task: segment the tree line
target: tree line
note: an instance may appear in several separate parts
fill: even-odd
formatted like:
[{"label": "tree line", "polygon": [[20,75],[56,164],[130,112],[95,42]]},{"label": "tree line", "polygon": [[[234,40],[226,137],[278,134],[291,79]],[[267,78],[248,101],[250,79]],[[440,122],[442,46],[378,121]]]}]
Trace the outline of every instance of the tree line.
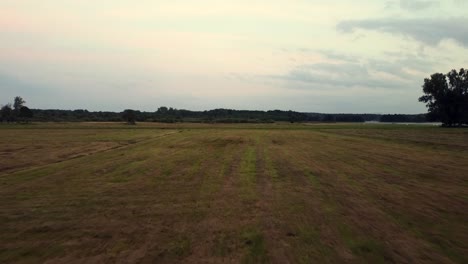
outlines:
[{"label": "tree line", "polygon": [[369,114],[347,114],[343,113],[335,114],[313,113],[304,113],[292,111],[275,110],[267,111],[238,110],[228,109],[217,109],[205,111],[193,111],[168,107],[159,107],[157,111],[151,112],[127,109],[122,112],[77,110],[41,109],[30,109],[24,105],[25,101],[19,96],[14,98],[15,103],[6,105],[1,108],[0,120],[3,122],[27,122],[31,121],[38,122],[120,122],[124,121],[129,123],[142,122],[161,122],[165,123],[188,122],[217,123],[247,123],[300,122],[360,122],[371,121],[394,122],[426,122],[425,114],[417,115],[391,115]]},{"label": "tree line", "polygon": [[446,74],[436,73],[425,79],[422,87],[424,95],[419,98],[420,102],[426,103],[428,114],[407,115],[395,114],[391,115],[367,114],[338,114],[306,113],[279,110],[265,111],[238,110],[228,109],[217,109],[206,111],[193,111],[162,106],[153,112],[149,112],[127,109],[122,112],[95,112],[84,110],[52,110],[30,109],[25,105],[25,100],[19,96],[15,97],[13,103],[8,103],[0,108],[0,122],[9,122],[50,121],[58,122],[63,121],[69,122],[78,121],[107,121],[116,122],[124,120],[129,123],[142,122],[164,122],[168,123],[181,122],[233,123],[311,122],[362,122],[369,121],[392,122],[415,122],[438,121],[442,122],[444,126],[460,126],[468,123],[468,71],[462,68],[458,71],[453,70]]}]

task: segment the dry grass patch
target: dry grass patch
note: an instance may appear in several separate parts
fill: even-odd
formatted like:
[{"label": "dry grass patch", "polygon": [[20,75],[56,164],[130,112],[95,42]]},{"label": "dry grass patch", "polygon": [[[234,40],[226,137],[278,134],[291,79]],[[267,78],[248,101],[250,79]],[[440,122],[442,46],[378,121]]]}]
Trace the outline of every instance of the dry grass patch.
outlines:
[{"label": "dry grass patch", "polygon": [[[142,263],[218,263],[222,262],[235,263],[376,263],[385,262],[466,263],[468,232],[466,223],[468,208],[467,192],[468,154],[464,149],[468,138],[464,130],[408,129],[355,128],[340,126],[267,125],[247,127],[180,124],[172,126],[181,130],[162,129],[159,124],[131,128],[110,124],[89,124],[45,127],[38,129],[0,129],[0,134],[9,142],[0,146],[1,151],[13,153],[1,166],[18,166],[0,173],[0,262],[5,263],[109,263],[119,262]],[[34,144],[44,146],[31,151],[31,139],[42,138]],[[63,152],[59,145],[70,145],[70,152]],[[455,136],[449,144],[446,138],[449,134]],[[51,151],[51,157],[38,158]],[[418,132],[422,139],[415,143]],[[75,152],[82,156],[70,158]],[[24,162],[37,159],[33,164]]]}]

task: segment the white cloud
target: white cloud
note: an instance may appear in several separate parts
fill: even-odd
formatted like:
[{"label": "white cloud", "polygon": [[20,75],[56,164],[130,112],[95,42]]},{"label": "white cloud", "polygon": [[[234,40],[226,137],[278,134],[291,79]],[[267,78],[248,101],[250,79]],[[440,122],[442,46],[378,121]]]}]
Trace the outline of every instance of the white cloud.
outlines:
[{"label": "white cloud", "polygon": [[448,39],[453,39],[463,46],[468,47],[468,27],[466,26],[468,23],[468,18],[458,17],[460,18],[432,19],[434,18],[414,19],[398,19],[392,18],[374,19],[352,20],[342,21],[337,25],[337,29],[345,33],[349,33],[356,29],[374,30],[386,33],[408,36],[416,40],[429,45],[437,45],[442,41]]}]

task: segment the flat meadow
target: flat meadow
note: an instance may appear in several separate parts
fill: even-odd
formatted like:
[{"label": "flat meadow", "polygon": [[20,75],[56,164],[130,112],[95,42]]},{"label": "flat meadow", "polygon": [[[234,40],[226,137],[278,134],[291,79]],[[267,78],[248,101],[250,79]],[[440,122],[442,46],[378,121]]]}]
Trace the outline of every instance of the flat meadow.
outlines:
[{"label": "flat meadow", "polygon": [[112,123],[35,123],[24,125],[0,125],[0,263],[330,263],[468,263],[468,129],[404,125],[355,124],[175,124],[139,123],[135,126]]}]

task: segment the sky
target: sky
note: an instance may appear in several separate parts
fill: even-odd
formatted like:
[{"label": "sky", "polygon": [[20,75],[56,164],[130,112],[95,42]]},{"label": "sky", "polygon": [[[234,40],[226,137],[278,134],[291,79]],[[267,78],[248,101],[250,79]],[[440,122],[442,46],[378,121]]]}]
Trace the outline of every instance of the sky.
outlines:
[{"label": "sky", "polygon": [[11,102],[14,96],[22,96],[30,108],[53,109],[87,109],[93,111],[121,111],[127,108],[153,112],[162,106],[193,110],[206,110],[220,108],[258,110],[291,110],[305,112],[340,113],[426,113],[425,104],[418,102],[424,79],[437,72],[447,73],[452,69],[468,68],[468,0],[247,0],[224,1],[215,0],[0,0],[0,105]]}]

